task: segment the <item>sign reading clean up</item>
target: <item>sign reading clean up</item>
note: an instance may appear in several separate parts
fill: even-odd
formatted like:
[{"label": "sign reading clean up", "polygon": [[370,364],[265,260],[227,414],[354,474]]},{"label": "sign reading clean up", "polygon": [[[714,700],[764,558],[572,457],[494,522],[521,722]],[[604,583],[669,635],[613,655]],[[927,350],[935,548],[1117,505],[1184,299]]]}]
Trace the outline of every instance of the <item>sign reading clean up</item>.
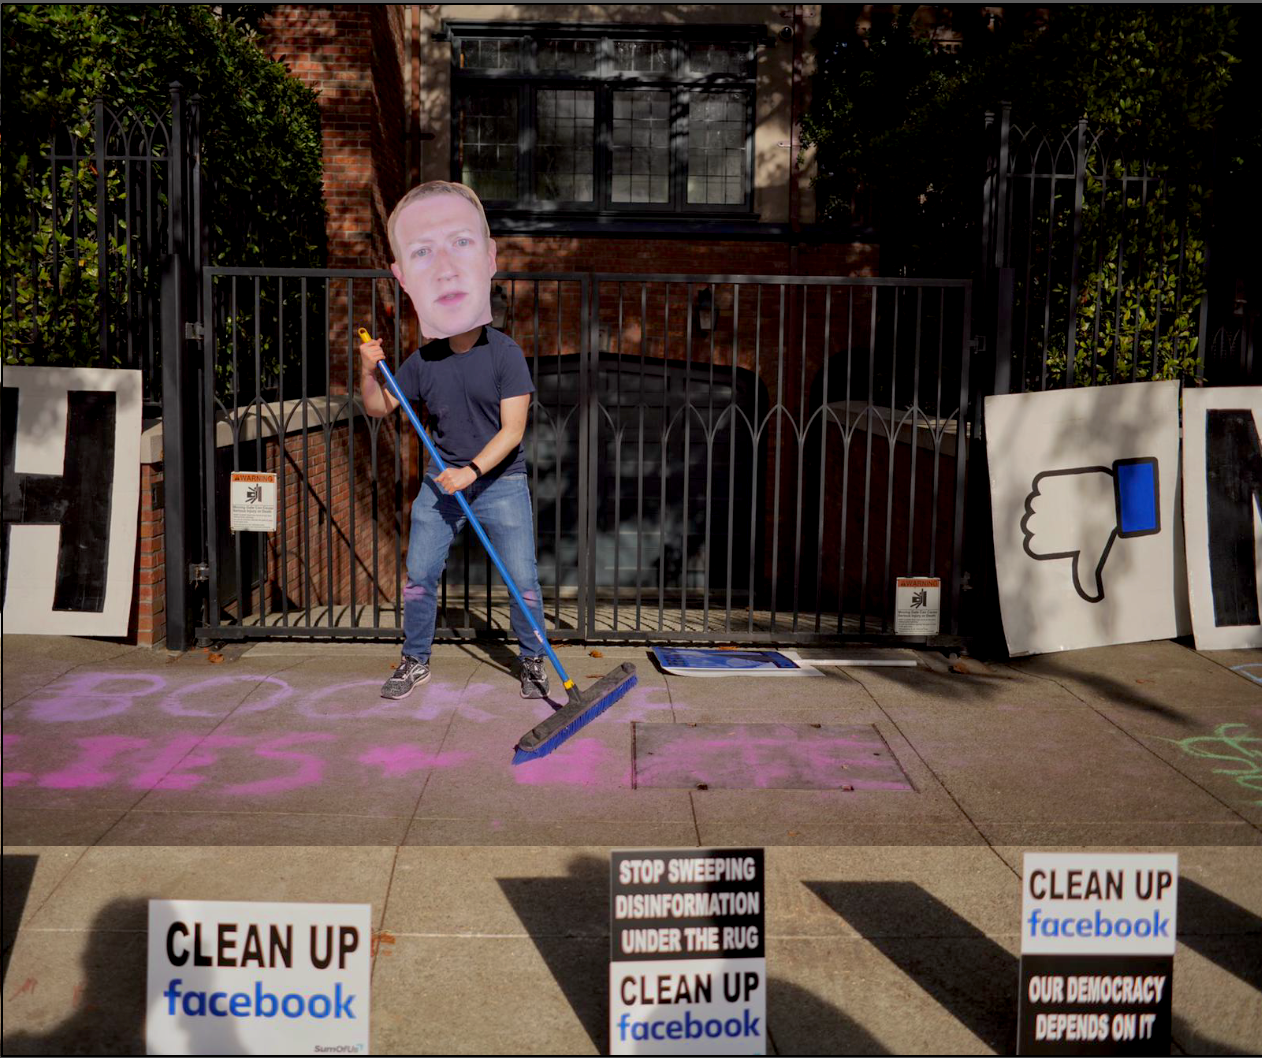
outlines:
[{"label": "sign reading clean up", "polygon": [[1165,1054],[1170,1050],[1172,971],[1176,940],[1177,854],[1035,854],[1024,856],[1021,967],[1018,1042],[1019,1054]]},{"label": "sign reading clean up", "polygon": [[232,472],[230,487],[230,528],[232,532],[243,531],[275,532],[277,526],[277,475],[273,473]]},{"label": "sign reading clean up", "polygon": [[148,1054],[369,1054],[371,908],[367,905],[306,904],[151,900],[149,906],[146,1042]]},{"label": "sign reading clean up", "polygon": [[934,577],[898,577],[896,583],[895,633],[899,635],[937,635],[940,630],[940,605],[941,579]]},{"label": "sign reading clean up", "polygon": [[660,1055],[760,1055],[766,1053],[766,981],[763,849],[616,851],[611,856],[610,1053]]}]

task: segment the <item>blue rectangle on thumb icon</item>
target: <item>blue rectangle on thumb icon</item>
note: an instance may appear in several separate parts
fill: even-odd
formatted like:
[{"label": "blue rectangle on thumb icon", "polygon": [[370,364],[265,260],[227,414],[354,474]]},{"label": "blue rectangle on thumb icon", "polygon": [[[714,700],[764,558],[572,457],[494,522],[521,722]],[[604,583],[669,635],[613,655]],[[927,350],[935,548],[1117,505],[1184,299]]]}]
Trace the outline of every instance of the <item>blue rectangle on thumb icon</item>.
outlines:
[{"label": "blue rectangle on thumb icon", "polygon": [[1117,513],[1118,535],[1123,538],[1158,534],[1160,529],[1159,482],[1157,459],[1152,457],[1118,460],[1113,463]]}]

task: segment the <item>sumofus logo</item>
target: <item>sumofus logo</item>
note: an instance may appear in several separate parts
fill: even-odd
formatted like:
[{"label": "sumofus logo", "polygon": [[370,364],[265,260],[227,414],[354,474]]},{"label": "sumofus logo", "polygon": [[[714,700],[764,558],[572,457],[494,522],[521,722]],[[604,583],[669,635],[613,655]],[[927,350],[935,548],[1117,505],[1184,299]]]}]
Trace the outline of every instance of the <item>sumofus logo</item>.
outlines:
[{"label": "sumofus logo", "polygon": [[331,1046],[315,1045],[313,1053],[320,1054],[360,1054],[364,1052],[364,1046],[359,1044],[349,1045],[332,1045]]}]

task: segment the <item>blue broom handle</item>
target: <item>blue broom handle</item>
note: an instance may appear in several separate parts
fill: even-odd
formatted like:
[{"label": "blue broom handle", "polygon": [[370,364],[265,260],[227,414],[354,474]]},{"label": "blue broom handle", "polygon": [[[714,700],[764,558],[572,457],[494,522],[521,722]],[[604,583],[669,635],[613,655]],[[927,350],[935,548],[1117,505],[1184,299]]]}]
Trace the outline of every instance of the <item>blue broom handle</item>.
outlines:
[{"label": "blue broom handle", "polygon": [[[461,491],[456,491],[454,495],[490,557],[499,571],[512,596],[526,618],[562,680],[567,691],[573,687],[573,682],[568,676],[557,656],[521,595],[484,530]],[[410,403],[402,393],[384,360],[377,363],[392,394],[407,415],[441,474],[447,467],[440,454],[424,429]]]}]

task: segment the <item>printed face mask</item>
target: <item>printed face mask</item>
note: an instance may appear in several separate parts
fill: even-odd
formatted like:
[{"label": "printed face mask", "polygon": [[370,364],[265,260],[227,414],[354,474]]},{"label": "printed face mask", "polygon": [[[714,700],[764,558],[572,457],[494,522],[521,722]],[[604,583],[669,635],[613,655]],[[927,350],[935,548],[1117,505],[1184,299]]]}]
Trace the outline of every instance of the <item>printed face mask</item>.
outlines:
[{"label": "printed face mask", "polygon": [[403,210],[396,220],[395,242],[402,257],[392,265],[392,271],[413,303],[426,340],[446,338],[467,332],[491,322],[490,287],[496,268],[496,247],[485,233],[481,216],[473,203],[459,195],[443,193],[418,199]]}]

